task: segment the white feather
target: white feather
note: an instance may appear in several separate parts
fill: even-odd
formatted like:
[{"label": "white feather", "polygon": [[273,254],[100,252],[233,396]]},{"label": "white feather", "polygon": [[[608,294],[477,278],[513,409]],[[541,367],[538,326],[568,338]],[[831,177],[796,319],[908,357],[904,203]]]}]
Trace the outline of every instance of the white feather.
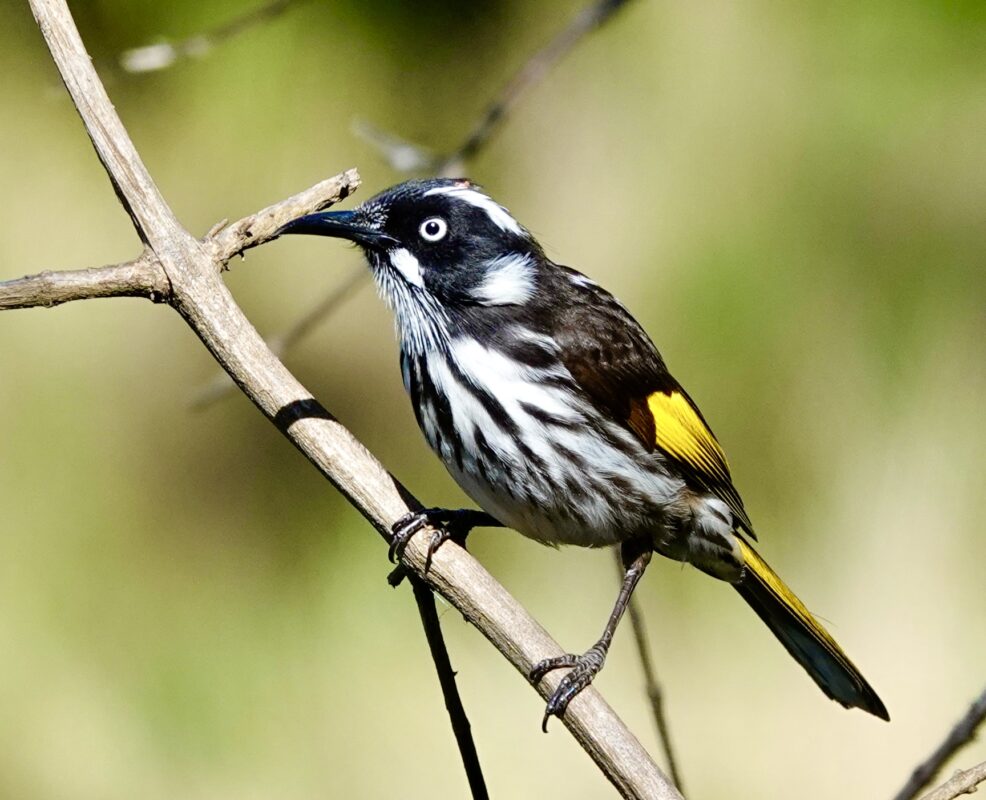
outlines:
[{"label": "white feather", "polygon": [[519,453],[514,442],[500,427],[494,423],[485,407],[453,374],[445,354],[433,352],[427,358],[426,364],[430,376],[437,390],[446,396],[452,414],[453,424],[466,452],[471,453],[476,451],[475,430],[481,430],[487,442],[499,457],[510,463],[519,463]]},{"label": "white feather", "polygon": [[[370,263],[380,295],[394,311],[397,331],[403,351],[411,355],[420,355],[427,351],[443,347],[448,337],[448,322],[445,310],[431,294],[406,280],[403,273],[392,267],[393,261],[390,255],[374,254],[370,255]],[[410,265],[404,262],[405,268]]]},{"label": "white feather", "polygon": [[409,283],[420,288],[424,287],[420,264],[416,257],[406,248],[394,248],[387,253],[391,263]]},{"label": "white feather", "polygon": [[[463,443],[462,467],[446,457],[442,458],[455,479],[474,500],[504,523],[533,538],[548,542],[595,546],[617,542],[640,521],[640,497],[657,504],[672,502],[682,485],[649,462],[629,432],[595,417],[589,420],[578,407],[567,388],[543,380],[547,377],[570,377],[562,365],[545,369],[526,366],[469,338],[453,339],[447,352],[430,354],[425,363],[437,390],[447,397],[456,431]],[[517,427],[516,435],[502,430],[456,373],[496,398]],[[617,477],[629,493],[622,503],[615,503],[611,492],[592,491],[593,480],[603,483]],[[500,462],[492,464],[475,446],[475,429],[480,431],[497,456]],[[573,482],[588,488],[575,507],[564,486]],[[516,446],[514,436],[539,458],[541,464],[531,463]],[[565,452],[576,454],[591,467],[591,474],[565,456]],[[610,440],[598,433],[599,424],[608,426]],[[456,370],[450,369],[444,358],[454,359]],[[541,416],[553,417],[559,424],[546,423]],[[612,439],[621,439],[625,447],[616,446]]]},{"label": "white feather", "polygon": [[586,276],[580,273],[574,273],[569,275],[569,279],[571,283],[577,286],[588,288],[597,287],[597,284],[592,280]]},{"label": "white feather", "polygon": [[522,235],[522,229],[518,222],[513,218],[505,208],[486,195],[472,187],[456,185],[454,186],[434,188],[426,192],[425,196],[442,194],[455,197],[486,212],[491,221],[502,230],[506,230],[518,235]]},{"label": "white feather", "polygon": [[527,254],[518,254],[514,253],[493,259],[485,264],[486,275],[482,283],[472,290],[472,294],[482,305],[519,305],[525,303],[533,295],[535,287],[533,259]]}]

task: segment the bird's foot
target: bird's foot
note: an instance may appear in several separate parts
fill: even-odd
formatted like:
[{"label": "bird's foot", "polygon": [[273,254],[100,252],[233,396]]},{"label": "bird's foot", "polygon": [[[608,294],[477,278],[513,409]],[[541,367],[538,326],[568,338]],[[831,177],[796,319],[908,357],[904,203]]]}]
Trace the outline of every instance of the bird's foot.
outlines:
[{"label": "bird's foot", "polygon": [[476,517],[481,512],[435,508],[430,508],[417,512],[410,512],[398,520],[392,527],[392,538],[387,556],[393,562],[402,558],[410,539],[424,527],[429,526],[435,528],[426,551],[425,572],[430,568],[433,553],[446,541],[452,540],[464,547],[466,538],[471,529],[477,524]]},{"label": "bird's foot", "polygon": [[597,644],[581,655],[569,654],[543,660],[534,666],[529,674],[529,679],[536,686],[548,672],[563,668],[569,668],[570,672],[564,676],[559,685],[548,700],[542,724],[542,730],[546,733],[548,721],[551,716],[562,717],[572,699],[591,684],[594,678],[602,668],[606,657],[606,649]]}]

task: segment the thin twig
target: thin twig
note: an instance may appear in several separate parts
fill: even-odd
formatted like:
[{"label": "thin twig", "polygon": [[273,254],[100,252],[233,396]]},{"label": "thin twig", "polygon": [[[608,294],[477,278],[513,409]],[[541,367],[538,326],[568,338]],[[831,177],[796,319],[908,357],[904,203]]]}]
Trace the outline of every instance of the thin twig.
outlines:
[{"label": "thin twig", "polygon": [[11,280],[0,282],[0,309],[13,309],[39,306],[51,307],[74,300],[124,296],[145,297],[154,301],[160,301],[166,298],[170,292],[165,274],[152,254],[146,252],[141,257],[125,263],[94,268],[74,270],[48,271]]},{"label": "thin twig", "polygon": [[469,784],[473,800],[490,800],[471,731],[471,727],[458,691],[454,673],[442,632],[433,592],[423,581],[412,576],[410,581],[431,653],[438,675],[446,706]]},{"label": "thin twig", "polygon": [[[291,442],[329,479],[386,540],[395,521],[421,505],[278,361],[236,304],[220,276],[222,248],[212,241],[200,242],[180,226],[147,171],[95,73],[64,0],[31,0],[32,10],[53,57],[120,200],[143,241],[153,250],[172,287],[169,301],[243,391]],[[426,570],[428,544],[434,531],[425,527],[409,541],[402,563],[446,599],[487,637],[524,676],[541,659],[561,655],[563,651],[514,599],[463,548],[440,548]],[[625,798],[681,798],[677,791],[595,689],[590,686],[572,702],[561,721]],[[557,689],[561,676],[550,675],[535,688],[544,699]]]},{"label": "thin twig", "polygon": [[542,48],[535,52],[513,76],[485,110],[458,147],[445,155],[436,155],[432,151],[377,128],[364,121],[358,123],[356,130],[365,139],[376,146],[391,167],[400,172],[426,172],[431,174],[454,177],[462,172],[466,162],[474,158],[487,143],[525,92],[540,83],[552,68],[577,46],[587,35],[609,21],[630,0],[596,0],[581,11]]},{"label": "thin twig", "polygon": [[[379,128],[364,120],[354,121],[354,132],[377,149],[392,168],[401,173],[429,174],[454,177],[464,170],[465,162],[476,157],[505,120],[509,111],[526,91],[534,87],[548,74],[549,70],[582,41],[587,34],[605,24],[628,0],[598,0],[582,10],[545,46],[533,54],[490,104],[458,147],[448,154],[441,155]],[[308,314],[286,332],[269,336],[268,343],[277,354],[283,357],[289,349],[320,321],[335,311],[349,295],[348,286],[342,290],[334,290]],[[229,394],[234,387],[224,374],[218,374],[194,393],[191,403],[194,408],[204,409]],[[353,286],[359,285],[370,275],[366,269],[354,275]]]},{"label": "thin twig", "polygon": [[[684,794],[683,782],[671,742],[670,729],[665,713],[663,692],[657,677],[656,670],[650,654],[643,614],[635,597],[631,597],[628,612],[645,682],[646,691],[651,705],[652,714],[671,778],[680,792]],[[619,550],[614,548],[614,553],[619,577],[622,582],[624,570]]]},{"label": "thin twig", "polygon": [[963,794],[971,794],[976,792],[978,785],[986,781],[986,762],[983,762],[965,771],[959,771],[949,780],[933,791],[923,796],[920,800],[953,800]]},{"label": "thin twig", "polygon": [[[171,285],[159,258],[152,250],[146,249],[139,257],[124,263],[84,269],[49,271],[0,282],[0,310],[34,307],[52,307],[69,301],[122,296],[147,298],[155,302],[168,302],[171,298]],[[360,184],[356,170],[350,170],[335,177],[322,181],[295,195],[230,224],[219,225],[202,242],[210,248],[220,269],[231,259],[248,249],[271,240],[282,226],[298,216],[323,209],[348,196]],[[316,319],[302,320],[308,325],[313,325]]]},{"label": "thin twig", "polygon": [[302,192],[229,224],[214,227],[204,242],[209,246],[220,265],[224,265],[235,256],[241,255],[248,249],[258,246],[274,239],[280,229],[290,221],[300,216],[322,210],[346,198],[359,184],[359,176],[354,169],[318,183]]},{"label": "thin twig", "polygon": [[308,0],[271,0],[262,5],[211,29],[176,42],[159,42],[126,50],[119,57],[120,67],[126,72],[139,73],[163,70],[182,59],[203,58],[216,46],[225,42],[254,26],[283,14],[289,7],[299,5]]},{"label": "thin twig", "polygon": [[403,138],[397,134],[378,127],[368,120],[357,118],[352,122],[352,131],[356,136],[372,146],[387,164],[398,173],[412,175],[441,175],[438,169],[443,160],[442,156],[423,146]]},{"label": "thin twig", "polygon": [[627,4],[628,0],[598,0],[585,8],[573,18],[569,25],[559,33],[542,49],[535,54],[513,78],[489,107],[457,150],[448,155],[441,165],[440,173],[454,172],[461,163],[474,157],[487,142],[512,108],[527,89],[541,82],[551,68],[575,48],[584,37],[604,24],[618,11]]},{"label": "thin twig", "polygon": [[986,689],[982,694],[976,699],[965,714],[953,727],[941,744],[913,772],[904,787],[894,796],[894,800],[910,800],[918,795],[921,790],[932,781],[948,760],[959,750],[973,740],[977,729],[986,719]]}]

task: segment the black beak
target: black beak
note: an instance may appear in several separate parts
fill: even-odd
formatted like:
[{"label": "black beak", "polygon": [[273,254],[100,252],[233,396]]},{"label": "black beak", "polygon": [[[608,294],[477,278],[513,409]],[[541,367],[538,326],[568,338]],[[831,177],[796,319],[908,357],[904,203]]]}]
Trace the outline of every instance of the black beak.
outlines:
[{"label": "black beak", "polygon": [[310,214],[294,220],[281,228],[276,235],[289,234],[305,234],[325,236],[350,240],[368,249],[383,251],[398,246],[399,242],[390,236],[358,222],[356,213],[352,211],[329,211]]}]

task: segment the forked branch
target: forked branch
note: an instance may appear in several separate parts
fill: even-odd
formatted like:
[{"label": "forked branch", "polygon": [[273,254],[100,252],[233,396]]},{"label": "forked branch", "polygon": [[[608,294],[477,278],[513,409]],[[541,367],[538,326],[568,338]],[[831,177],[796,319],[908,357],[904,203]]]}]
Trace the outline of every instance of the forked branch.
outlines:
[{"label": "forked branch", "polygon": [[920,800],[953,800],[964,794],[971,794],[977,791],[978,786],[986,780],[986,761],[966,770],[960,770],[950,779],[933,791],[923,796]]},{"label": "forked branch", "polygon": [[[152,180],[109,101],[87,55],[64,0],[31,0],[32,9],[55,61],[123,205],[171,288],[166,299],[182,316],[241,389],[284,434],[328,478],[386,539],[393,521],[421,506],[379,463],[279,362],[235,303],[219,274],[228,255],[269,238],[283,222],[271,208],[254,216],[252,225],[227,227],[201,242],[180,226]],[[459,610],[525,675],[538,660],[562,654],[561,648],[481,566],[461,548],[445,547],[437,552],[426,575],[424,570],[428,529],[411,539],[403,563]],[[573,702],[562,721],[619,791],[629,798],[681,798],[635,738],[594,689],[588,689]],[[556,688],[559,678],[551,675],[538,688],[546,698]],[[354,185],[356,175],[338,176],[340,194]]]},{"label": "forked branch", "polygon": [[986,689],[973,703],[966,712],[956,723],[943,740],[928,757],[915,768],[904,787],[894,796],[894,800],[910,800],[916,797],[921,790],[929,784],[956,752],[972,741],[978,728],[986,719]]}]

